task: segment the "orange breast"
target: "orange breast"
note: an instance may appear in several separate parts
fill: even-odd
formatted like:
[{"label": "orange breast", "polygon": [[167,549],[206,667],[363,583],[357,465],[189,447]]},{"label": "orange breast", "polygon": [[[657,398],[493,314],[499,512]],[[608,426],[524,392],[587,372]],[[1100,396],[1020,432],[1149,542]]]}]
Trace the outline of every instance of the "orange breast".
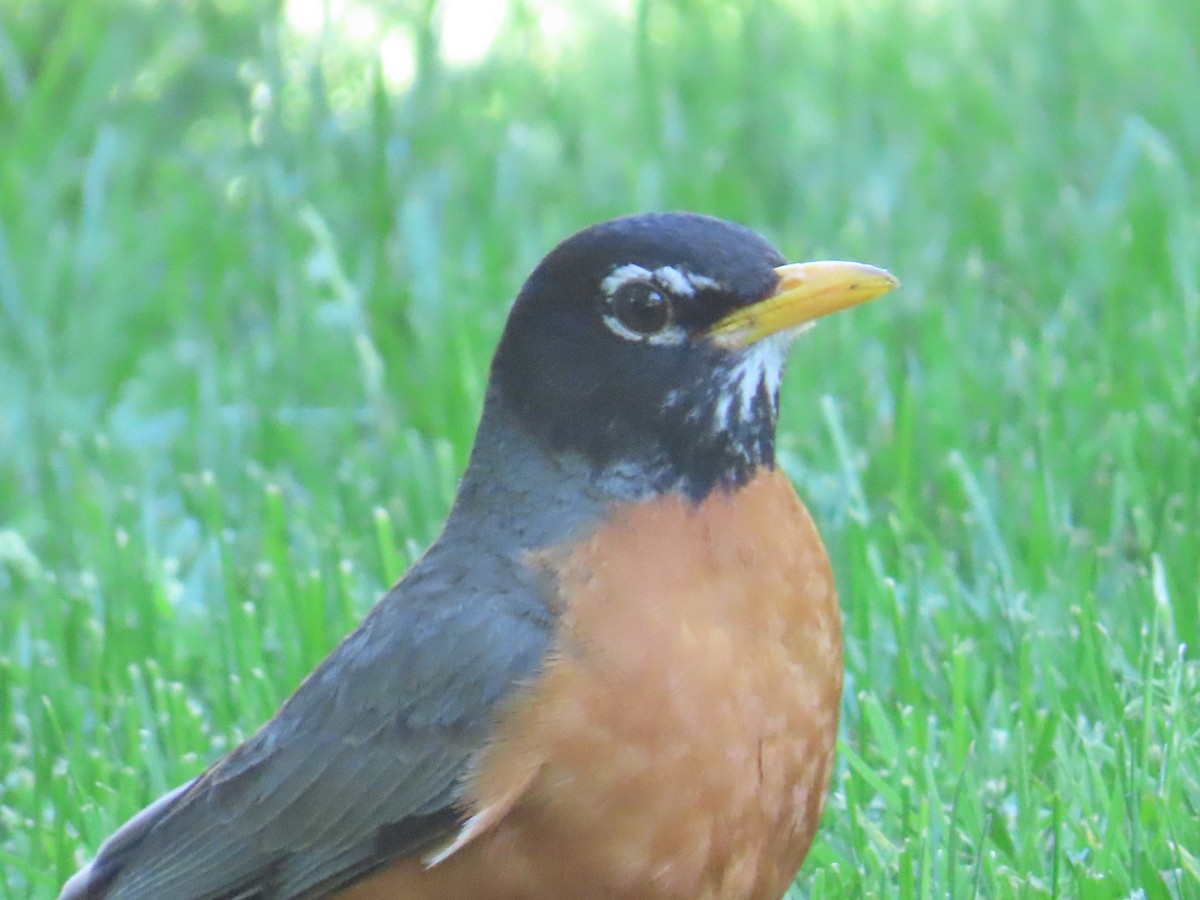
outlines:
[{"label": "orange breast", "polygon": [[622,508],[586,541],[532,559],[555,578],[563,610],[556,648],[539,679],[501,717],[494,738],[481,757],[467,796],[477,817],[470,837],[432,869],[408,859],[348,891],[348,898],[543,898],[576,897],[778,900],[798,870],[821,816],[835,742],[842,680],[840,619],[828,559],[812,520],[781,472],[764,472],[734,494],[715,493],[697,506],[675,497]]}]

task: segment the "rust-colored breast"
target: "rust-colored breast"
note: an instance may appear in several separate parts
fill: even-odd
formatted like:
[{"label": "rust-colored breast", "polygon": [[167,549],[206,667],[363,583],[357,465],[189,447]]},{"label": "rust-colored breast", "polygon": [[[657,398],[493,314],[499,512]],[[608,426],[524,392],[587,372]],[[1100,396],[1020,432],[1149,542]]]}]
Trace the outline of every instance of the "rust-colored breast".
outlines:
[{"label": "rust-colored breast", "polygon": [[450,854],[430,869],[417,860],[405,860],[345,892],[348,898],[509,898],[519,900],[568,897],[776,900],[785,892],[807,851],[823,807],[836,735],[842,679],[840,619],[828,559],[811,519],[781,472],[764,472],[735,494],[716,493],[697,506],[675,497],[622,508],[584,542],[540,555],[533,561],[554,575],[564,607],[555,651],[540,677],[501,718],[494,739],[482,754],[468,796],[476,818]]}]

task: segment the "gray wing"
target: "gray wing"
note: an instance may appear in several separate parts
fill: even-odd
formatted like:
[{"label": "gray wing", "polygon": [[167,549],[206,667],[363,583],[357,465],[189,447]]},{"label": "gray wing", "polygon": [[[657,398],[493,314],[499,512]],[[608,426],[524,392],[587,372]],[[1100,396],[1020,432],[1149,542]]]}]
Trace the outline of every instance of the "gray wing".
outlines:
[{"label": "gray wing", "polygon": [[[532,574],[516,561],[497,562],[487,570],[435,545],[361,624],[310,676],[268,724],[200,777],[153,803],[110,838],[91,865],[69,881],[60,900],[141,900],[145,898],[297,898],[323,895],[400,856],[422,853],[452,835],[459,822],[458,800],[464,771],[486,740],[497,702],[537,672],[549,642],[552,623]],[[465,585],[487,585],[487,596],[472,595]]]}]

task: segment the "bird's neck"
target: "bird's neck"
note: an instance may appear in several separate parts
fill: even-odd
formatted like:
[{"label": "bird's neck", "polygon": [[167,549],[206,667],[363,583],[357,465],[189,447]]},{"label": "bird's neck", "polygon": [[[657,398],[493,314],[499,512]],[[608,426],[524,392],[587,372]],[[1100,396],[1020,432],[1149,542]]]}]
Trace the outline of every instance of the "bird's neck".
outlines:
[{"label": "bird's neck", "polygon": [[[558,542],[587,524],[596,522],[610,504],[618,500],[621,485],[610,479],[597,479],[588,461],[574,454],[551,451],[519,421],[499,392],[489,388],[471,456],[445,529],[488,527],[489,533],[474,536],[484,547],[534,549]],[[626,485],[625,499],[652,489],[648,483]]]},{"label": "bird's neck", "polygon": [[[745,430],[718,427],[682,409],[664,411],[664,420],[670,420],[674,443],[668,447],[627,446],[628,454],[601,461],[584,453],[551,446],[514,411],[501,392],[492,388],[487,393],[478,433],[487,437],[476,441],[451,516],[467,520],[504,522],[519,533],[513,535],[524,547],[537,547],[562,538],[584,523],[594,522],[611,506],[678,492],[696,503],[715,490],[730,490],[746,483],[762,470],[774,468],[774,405],[761,410],[770,419],[746,424]],[[533,534],[520,529],[538,528],[543,533]]]}]

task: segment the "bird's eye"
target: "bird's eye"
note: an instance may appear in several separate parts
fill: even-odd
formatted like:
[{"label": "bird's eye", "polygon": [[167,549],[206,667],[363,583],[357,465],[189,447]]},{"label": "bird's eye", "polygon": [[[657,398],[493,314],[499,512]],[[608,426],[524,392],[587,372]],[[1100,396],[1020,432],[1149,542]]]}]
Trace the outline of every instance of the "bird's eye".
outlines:
[{"label": "bird's eye", "polygon": [[631,282],[619,287],[611,299],[612,313],[625,328],[639,335],[647,336],[659,333],[671,323],[672,309],[669,301],[660,290],[651,284],[643,282]]}]

